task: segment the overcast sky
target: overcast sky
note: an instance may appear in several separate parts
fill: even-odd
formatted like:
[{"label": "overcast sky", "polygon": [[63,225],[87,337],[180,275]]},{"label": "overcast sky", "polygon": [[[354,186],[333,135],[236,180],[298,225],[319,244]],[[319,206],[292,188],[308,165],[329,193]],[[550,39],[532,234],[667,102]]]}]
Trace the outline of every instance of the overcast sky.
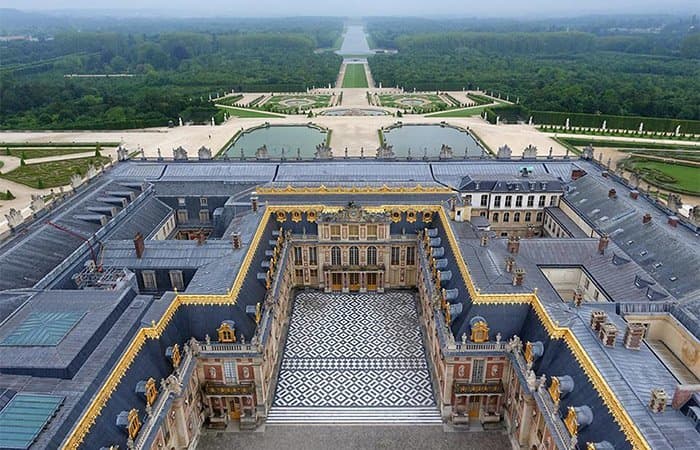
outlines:
[{"label": "overcast sky", "polygon": [[120,0],[116,1],[90,0],[0,0],[0,6],[25,10],[88,9],[119,10],[160,10],[161,14],[172,16],[282,16],[311,15],[349,16],[402,15],[421,16],[434,15],[509,17],[517,16],[540,17],[551,16],[610,13],[693,13],[699,11],[698,0],[491,0],[338,0]]}]

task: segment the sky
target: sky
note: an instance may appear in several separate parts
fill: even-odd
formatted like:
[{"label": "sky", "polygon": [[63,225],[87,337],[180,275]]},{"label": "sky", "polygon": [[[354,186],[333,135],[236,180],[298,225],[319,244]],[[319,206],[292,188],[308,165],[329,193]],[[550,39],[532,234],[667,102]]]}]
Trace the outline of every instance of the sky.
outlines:
[{"label": "sky", "polygon": [[134,12],[146,10],[151,15],[155,13],[170,16],[210,17],[215,16],[244,16],[248,17],[313,15],[336,16],[374,16],[378,15],[401,16],[441,16],[445,15],[467,17],[544,17],[595,14],[694,13],[700,10],[697,0],[487,0],[436,0],[432,1],[418,0],[332,0],[120,0],[116,1],[92,0],[0,0],[0,7],[27,10],[89,9],[93,10]]}]

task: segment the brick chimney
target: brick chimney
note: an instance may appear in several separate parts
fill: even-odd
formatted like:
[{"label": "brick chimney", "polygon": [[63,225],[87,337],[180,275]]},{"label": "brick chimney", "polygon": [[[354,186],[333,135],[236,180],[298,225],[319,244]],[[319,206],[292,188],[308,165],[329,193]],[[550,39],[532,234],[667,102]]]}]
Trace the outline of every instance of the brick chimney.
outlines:
[{"label": "brick chimney", "polygon": [[605,253],[605,251],[608,246],[609,242],[609,238],[607,234],[603,234],[600,238],[599,240],[598,247],[598,251],[601,255]]},{"label": "brick chimney", "polygon": [[669,216],[668,219],[668,224],[672,227],[676,228],[678,224],[679,220],[677,216]]},{"label": "brick chimney", "polygon": [[645,328],[643,324],[639,323],[629,323],[626,329],[623,342],[625,348],[632,350],[639,350],[642,342]]},{"label": "brick chimney", "polygon": [[514,258],[507,256],[505,262],[505,268],[506,272],[510,273],[513,271],[514,263]]},{"label": "brick chimney", "polygon": [[236,249],[240,249],[242,245],[241,238],[241,233],[238,231],[234,231],[231,236],[232,236],[232,240],[233,248]]},{"label": "brick chimney", "polygon": [[603,311],[593,311],[591,314],[590,327],[591,325],[592,330],[596,331],[596,332],[600,330],[602,325],[607,321],[607,314]]},{"label": "brick chimney", "polygon": [[482,247],[486,247],[488,245],[489,239],[488,234],[485,233],[481,235],[481,238],[480,243]]},{"label": "brick chimney", "polygon": [[645,224],[647,224],[651,222],[652,220],[652,216],[650,213],[646,213],[643,217],[642,223]]},{"label": "brick chimney", "polygon": [[137,232],[133,240],[137,259],[141,259],[145,251],[145,246],[144,239],[143,235],[139,232]]},{"label": "brick chimney", "polygon": [[653,412],[657,413],[664,412],[666,404],[668,397],[664,390],[660,388],[656,388],[651,390],[651,397],[649,405],[649,409]]},{"label": "brick chimney", "polygon": [[576,288],[573,293],[573,302],[576,307],[580,307],[583,301],[583,293],[580,288]]},{"label": "brick chimney", "polygon": [[637,190],[631,190],[629,194],[630,198],[634,200],[637,200],[639,195],[639,191]]},{"label": "brick chimney", "polygon": [[512,254],[518,254],[520,242],[520,238],[511,236],[508,240],[507,247],[508,252]]},{"label": "brick chimney", "polygon": [[253,191],[250,198],[251,200],[252,211],[255,212],[257,212],[258,208],[258,199],[259,199],[256,192],[254,191]]},{"label": "brick chimney", "polygon": [[616,326],[612,323],[605,323],[600,326],[598,333],[599,338],[603,344],[607,347],[614,347],[617,334],[618,331]]},{"label": "brick chimney", "polygon": [[535,235],[535,227],[531,224],[527,226],[526,234],[526,238],[533,238]]},{"label": "brick chimney", "polygon": [[616,190],[614,188],[609,190],[608,195],[609,198],[616,198],[617,196]]},{"label": "brick chimney", "polygon": [[200,230],[197,236],[197,245],[203,245],[206,240],[206,237],[203,231],[201,230]]},{"label": "brick chimney", "polygon": [[522,286],[522,285],[524,281],[525,273],[526,273],[524,269],[520,268],[516,268],[514,271],[513,280],[513,286]]}]

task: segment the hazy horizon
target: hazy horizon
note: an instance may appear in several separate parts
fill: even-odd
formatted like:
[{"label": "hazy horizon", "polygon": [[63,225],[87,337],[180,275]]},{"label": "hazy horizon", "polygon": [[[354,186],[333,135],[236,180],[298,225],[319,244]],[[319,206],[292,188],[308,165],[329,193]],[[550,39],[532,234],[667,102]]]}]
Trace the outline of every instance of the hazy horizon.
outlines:
[{"label": "hazy horizon", "polygon": [[234,6],[228,0],[207,0],[197,3],[190,0],[123,0],[117,5],[104,6],[89,0],[52,1],[48,0],[0,0],[0,8],[12,8],[27,12],[80,12],[98,15],[158,15],[168,17],[185,17],[200,18],[311,16],[327,16],[360,17],[376,16],[467,17],[502,18],[521,18],[525,19],[598,14],[694,14],[700,9],[696,0],[671,0],[661,3],[655,0],[620,0],[613,2],[606,0],[589,0],[585,2],[566,0],[553,4],[547,0],[498,0],[470,2],[455,0],[445,0],[433,2],[428,6],[421,0],[405,0],[398,5],[394,1],[358,0],[350,3],[344,0],[328,0],[322,4],[309,0],[282,2],[278,0],[237,0]]}]

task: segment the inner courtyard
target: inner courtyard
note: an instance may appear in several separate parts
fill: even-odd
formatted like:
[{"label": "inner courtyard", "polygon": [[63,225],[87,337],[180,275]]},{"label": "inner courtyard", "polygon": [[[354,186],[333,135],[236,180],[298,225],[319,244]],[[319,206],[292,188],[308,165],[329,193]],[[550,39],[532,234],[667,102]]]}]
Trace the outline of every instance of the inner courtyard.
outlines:
[{"label": "inner courtyard", "polygon": [[421,423],[441,423],[432,390],[431,381],[424,352],[414,293],[406,291],[387,292],[383,294],[369,293],[326,293],[315,291],[302,291],[295,298],[274,401],[266,423],[362,423],[367,421]]}]

